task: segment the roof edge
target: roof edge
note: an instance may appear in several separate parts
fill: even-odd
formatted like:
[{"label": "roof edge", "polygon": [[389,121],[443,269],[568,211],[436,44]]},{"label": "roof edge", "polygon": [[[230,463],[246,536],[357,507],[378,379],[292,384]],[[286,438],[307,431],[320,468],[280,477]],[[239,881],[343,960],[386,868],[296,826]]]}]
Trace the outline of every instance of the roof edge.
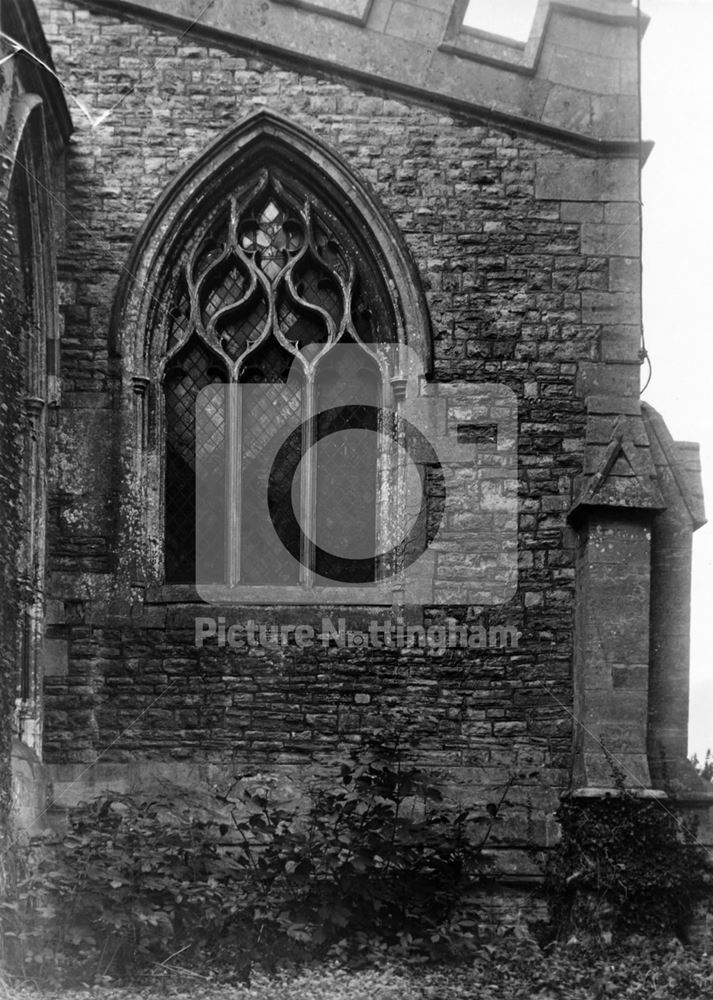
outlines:
[{"label": "roof edge", "polygon": [[[555,123],[541,110],[542,117],[518,113],[487,99],[489,89],[472,80],[473,99],[464,97],[463,81],[469,79],[468,60],[441,51],[449,29],[429,48],[426,44],[365,28],[360,24],[330,17],[333,26],[350,34],[334,39],[332,48],[339,47],[340,59],[326,57],[289,44],[294,34],[282,39],[265,24],[248,30],[240,22],[240,29],[197,22],[177,7],[165,10],[165,0],[69,0],[73,5],[124,20],[131,19],[174,34],[189,35],[192,42],[240,54],[273,59],[276,63],[311,74],[350,80],[369,91],[385,94],[451,113],[470,121],[512,130],[587,156],[636,158],[644,162],[654,144],[604,129],[599,136]],[[273,0],[266,13],[277,18],[276,10],[296,18],[293,27],[307,30],[311,25],[300,18],[323,18],[325,11],[315,12],[313,4],[296,4],[291,0]],[[519,94],[518,67],[511,65],[495,66],[486,54],[477,58],[478,72],[500,74],[488,86],[497,88],[498,79],[505,82],[511,91],[510,104],[518,103],[513,94]],[[394,48],[390,67],[366,70],[354,45],[355,40]],[[565,3],[547,0],[544,9],[549,20],[554,12],[572,9],[577,15],[597,22],[602,15],[582,5],[585,0],[571,0]],[[583,100],[589,92],[538,77],[532,82],[552,95],[562,93],[565,103],[579,95]],[[592,94],[595,100],[628,101],[626,94]],[[411,63],[424,67],[419,74],[400,71],[408,53]],[[631,24],[630,12],[615,19],[617,24]],[[545,98],[529,96],[533,108]]]}]

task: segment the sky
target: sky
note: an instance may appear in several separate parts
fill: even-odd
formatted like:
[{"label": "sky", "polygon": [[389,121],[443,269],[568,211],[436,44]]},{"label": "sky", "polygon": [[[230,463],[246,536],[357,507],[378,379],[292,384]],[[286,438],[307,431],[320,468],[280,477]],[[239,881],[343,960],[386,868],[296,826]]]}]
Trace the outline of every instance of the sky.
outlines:
[{"label": "sky", "polygon": [[[641,0],[641,11],[651,18],[642,46],[642,83],[643,137],[656,143],[643,171],[643,315],[645,338],[654,373],[643,398],[660,411],[675,439],[700,442],[707,510],[713,520],[713,390],[710,306],[713,287],[713,111],[713,0]],[[713,749],[713,633],[707,629],[713,604],[713,522],[701,528],[694,536],[689,751],[703,758],[708,747]],[[527,39],[537,0],[471,0],[465,23],[518,40]]]},{"label": "sky", "polygon": [[[712,361],[710,305],[713,220],[713,190],[711,186],[711,160],[713,153],[713,63],[710,52],[713,35],[713,0],[642,0],[642,10],[652,18],[642,44],[642,100],[644,137],[656,142],[643,173],[643,303],[645,335],[654,373],[644,398],[662,413],[675,439],[700,441],[707,512],[713,522],[713,416],[710,366]],[[690,750],[702,758],[707,748],[713,749],[713,633],[707,629],[713,605],[713,523],[695,533],[692,613]]]}]

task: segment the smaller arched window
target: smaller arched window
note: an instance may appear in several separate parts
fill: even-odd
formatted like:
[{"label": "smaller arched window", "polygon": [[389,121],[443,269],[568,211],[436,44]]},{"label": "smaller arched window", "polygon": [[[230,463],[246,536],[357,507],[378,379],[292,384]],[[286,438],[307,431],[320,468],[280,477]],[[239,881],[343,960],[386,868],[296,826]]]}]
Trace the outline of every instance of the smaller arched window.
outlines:
[{"label": "smaller arched window", "polygon": [[395,341],[395,320],[382,275],[369,266],[364,239],[302,180],[280,167],[263,168],[237,191],[225,193],[182,247],[160,297],[167,350],[163,379],[165,442],[165,582],[257,587],[290,587],[373,582],[379,538],[378,418],[384,377],[373,346]]}]

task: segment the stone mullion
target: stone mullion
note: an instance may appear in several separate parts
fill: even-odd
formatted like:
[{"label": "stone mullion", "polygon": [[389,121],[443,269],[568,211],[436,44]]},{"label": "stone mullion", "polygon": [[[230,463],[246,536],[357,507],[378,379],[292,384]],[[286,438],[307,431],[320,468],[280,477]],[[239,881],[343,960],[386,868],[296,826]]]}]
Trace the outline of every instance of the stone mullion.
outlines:
[{"label": "stone mullion", "polygon": [[300,516],[303,535],[300,572],[300,581],[303,587],[310,589],[314,586],[316,559],[317,514],[316,503],[318,464],[316,460],[316,450],[318,445],[315,441],[318,404],[314,373],[311,369],[307,371],[301,395],[302,401],[301,425],[303,429],[302,444]]},{"label": "stone mullion", "polygon": [[[389,468],[389,487],[391,495],[386,498],[392,528],[388,542],[390,550],[403,536],[408,519],[406,514],[407,494],[408,455],[405,446],[405,439],[403,421],[408,378],[398,369],[390,378],[390,384],[393,397],[393,421],[389,429],[390,433],[384,439],[388,440]],[[403,576],[403,551],[400,556],[402,564],[393,568],[392,602],[395,609],[402,613],[405,595]],[[382,552],[387,548],[383,545]]]},{"label": "stone mullion", "polygon": [[227,539],[227,583],[230,588],[240,583],[242,569],[241,564],[242,497],[240,472],[242,461],[243,427],[242,397],[243,389],[239,383],[232,383],[226,386],[225,414],[227,475],[226,479]]}]

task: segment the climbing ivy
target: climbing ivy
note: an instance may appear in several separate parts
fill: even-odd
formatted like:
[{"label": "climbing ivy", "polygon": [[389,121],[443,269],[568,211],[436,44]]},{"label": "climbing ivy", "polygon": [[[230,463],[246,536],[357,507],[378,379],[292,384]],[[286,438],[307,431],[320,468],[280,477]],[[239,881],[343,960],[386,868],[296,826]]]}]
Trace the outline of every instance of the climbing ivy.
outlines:
[{"label": "climbing ivy", "polygon": [[18,563],[22,524],[22,466],[24,421],[22,403],[25,375],[20,334],[22,310],[18,293],[19,281],[15,251],[16,239],[7,203],[0,200],[0,340],[2,362],[0,366],[0,839],[6,835],[10,803],[10,755],[13,712],[17,678],[18,624],[22,599],[18,577]]},{"label": "climbing ivy", "polygon": [[698,904],[711,899],[713,867],[710,855],[696,840],[695,831],[684,823],[670,802],[639,797],[621,784],[616,793],[593,799],[564,798],[556,815],[562,831],[561,841],[549,857],[545,874],[545,889],[549,900],[555,936],[562,938],[585,931],[606,934],[677,934],[684,939]]}]

